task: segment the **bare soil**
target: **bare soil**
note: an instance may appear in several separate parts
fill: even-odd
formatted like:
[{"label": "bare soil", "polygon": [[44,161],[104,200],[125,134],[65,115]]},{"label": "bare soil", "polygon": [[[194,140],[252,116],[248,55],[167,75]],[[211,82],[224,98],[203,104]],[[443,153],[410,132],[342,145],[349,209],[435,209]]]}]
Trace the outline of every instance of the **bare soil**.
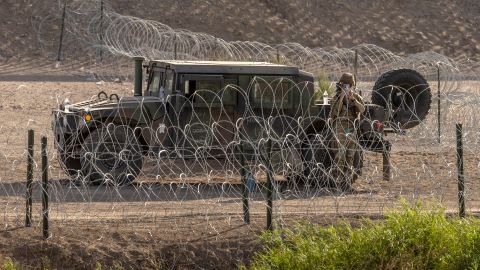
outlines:
[{"label": "bare soil", "polygon": [[[250,195],[251,224],[244,224],[238,175],[227,179],[216,175],[208,186],[202,176],[185,183],[177,177],[155,179],[144,177],[131,186],[119,189],[107,186],[75,186],[70,183],[59,166],[52,146],[51,111],[66,98],[73,102],[87,99],[101,91],[122,96],[131,95],[133,87],[128,83],[103,83],[90,68],[97,60],[83,54],[84,50],[76,52],[77,40],[67,30],[64,48],[69,59],[58,66],[55,61],[60,30],[59,0],[5,0],[0,5],[0,174],[0,264],[7,256],[26,269],[94,269],[97,265],[138,269],[231,269],[248,262],[261,245],[257,237],[266,227],[265,193],[259,189]],[[107,1],[107,6],[120,13],[159,21],[173,27],[208,33],[226,40],[252,40],[269,43],[297,42],[310,47],[349,47],[364,43],[373,43],[399,54],[432,51],[463,59],[474,59],[480,51],[480,2],[475,0],[456,1],[442,0],[436,2],[410,0],[352,1],[246,0],[240,5],[233,0],[209,1],[132,1]],[[345,218],[354,220],[364,217],[379,218],[403,197],[410,201],[421,199],[440,201],[451,213],[456,212],[458,199],[455,148],[452,139],[437,146],[433,135],[425,138],[391,136],[394,143],[391,157],[392,177],[389,182],[382,180],[382,155],[373,153],[366,153],[363,174],[355,184],[356,192],[340,194],[327,190],[284,190],[276,194],[273,209],[275,227],[290,226],[305,219],[325,226]],[[50,237],[45,242],[41,235],[41,200],[39,152],[41,134],[49,138],[50,184]],[[467,213],[477,215],[480,211],[480,159],[475,146],[465,151]],[[26,137],[28,128],[35,130],[35,176],[33,203],[33,228],[24,228],[25,209]],[[478,82],[466,82],[462,90],[478,93]],[[433,114],[426,120],[433,124]]]},{"label": "bare soil", "polygon": [[[240,190],[236,176],[228,185],[221,176],[206,184],[199,179],[187,184],[177,178],[141,179],[131,186],[118,189],[110,186],[76,186],[71,184],[60,169],[51,145],[52,140],[50,128],[51,110],[67,96],[73,102],[87,99],[103,90],[110,94],[131,95],[132,84],[59,81],[41,82],[21,81],[0,82],[0,112],[2,116],[0,144],[0,202],[2,206],[0,221],[0,260],[10,256],[19,264],[36,268],[42,265],[60,269],[71,268],[92,269],[97,262],[109,266],[120,265],[127,268],[217,269],[234,268],[241,263],[247,263],[259,246],[258,236],[266,227],[266,212],[265,193],[258,189],[250,196],[251,225],[244,225]],[[448,141],[439,146],[428,139],[418,140],[413,143],[411,137],[392,137],[394,144],[391,157],[392,177],[389,182],[382,180],[382,154],[366,153],[363,174],[355,184],[356,192],[341,194],[326,190],[319,191],[312,189],[283,190],[275,194],[274,211],[274,226],[289,226],[304,219],[321,224],[331,224],[340,218],[378,217],[394,206],[402,196],[411,201],[416,199],[439,200],[451,213],[456,211],[458,201],[454,144]],[[41,189],[39,183],[39,163],[36,164],[34,189],[34,223],[32,228],[24,228],[25,186],[24,181],[26,173],[25,154],[27,129],[35,129],[36,162],[38,158],[40,134],[49,137],[50,177],[50,237],[46,242],[41,239]],[[465,155],[467,211],[471,214],[480,213],[480,203],[478,166],[480,159],[476,153],[467,149]]]},{"label": "bare soil", "polygon": [[[201,0],[181,1],[171,0],[161,1],[147,0],[140,2],[127,0],[105,1],[107,8],[124,15],[130,15],[163,23],[177,29],[185,29],[196,32],[204,32],[228,41],[243,40],[258,41],[272,44],[293,42],[312,47],[350,47],[364,43],[375,44],[397,53],[414,53],[426,51],[433,51],[452,57],[460,57],[471,58],[480,52],[480,34],[478,30],[480,23],[480,3],[475,0],[449,1],[407,0],[403,1],[385,0],[370,1],[366,0],[352,1],[300,0],[246,0],[240,5],[234,0],[213,1]],[[57,53],[61,21],[61,2],[54,0],[31,1],[4,0],[0,6],[0,61],[12,58],[21,59],[25,57],[37,58],[41,55],[54,59]],[[65,38],[67,45],[63,48],[73,53],[77,44],[67,32]],[[99,6],[92,2],[91,9]]]}]

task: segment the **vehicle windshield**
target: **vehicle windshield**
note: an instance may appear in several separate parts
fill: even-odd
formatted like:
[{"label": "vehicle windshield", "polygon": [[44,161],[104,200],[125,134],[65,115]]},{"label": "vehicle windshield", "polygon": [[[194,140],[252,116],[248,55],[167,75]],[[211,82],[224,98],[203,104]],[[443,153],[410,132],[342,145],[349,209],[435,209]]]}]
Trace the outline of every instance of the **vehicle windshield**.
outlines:
[{"label": "vehicle windshield", "polygon": [[172,70],[168,70],[166,71],[158,69],[154,70],[147,89],[149,90],[150,96],[154,96],[159,97],[163,100],[165,100],[172,92],[171,90],[173,86],[174,75]]},{"label": "vehicle windshield", "polygon": [[161,75],[164,75],[159,70],[155,70],[153,73],[152,78],[149,83],[148,88],[149,91],[151,96],[158,96],[159,88],[160,87]]}]

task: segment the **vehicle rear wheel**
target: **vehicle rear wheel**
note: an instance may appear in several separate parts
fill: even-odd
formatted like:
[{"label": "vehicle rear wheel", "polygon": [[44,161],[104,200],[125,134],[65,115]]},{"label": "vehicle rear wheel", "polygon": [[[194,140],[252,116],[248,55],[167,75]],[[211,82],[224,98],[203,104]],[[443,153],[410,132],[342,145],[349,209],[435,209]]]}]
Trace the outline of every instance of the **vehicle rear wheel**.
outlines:
[{"label": "vehicle rear wheel", "polygon": [[[336,179],[334,179],[333,174],[335,156],[330,147],[330,143],[332,139],[330,132],[324,131],[318,134],[312,134],[308,135],[302,148],[303,149],[304,163],[304,179],[311,185],[322,188],[337,188],[340,183],[336,183]],[[361,172],[363,165],[363,153],[361,149],[358,149],[355,153],[353,163],[353,174],[349,184],[347,183],[350,188],[361,174]]]},{"label": "vehicle rear wheel", "polygon": [[335,185],[334,180],[331,176],[331,170],[333,162],[333,157],[329,150],[329,144],[331,135],[327,132],[322,132],[319,134],[309,134],[304,142],[302,147],[304,160],[304,181],[309,184],[319,188],[331,187]]},{"label": "vehicle rear wheel", "polygon": [[142,150],[138,139],[130,127],[122,125],[116,126],[113,123],[93,131],[88,135],[83,144],[83,152],[81,156],[81,171],[84,177],[94,184],[105,183],[103,184],[111,183],[117,186],[128,185],[135,179],[142,169],[143,163]]},{"label": "vehicle rear wheel", "polygon": [[431,91],[427,82],[421,74],[414,70],[408,69],[397,69],[382,74],[377,80],[373,88],[372,99],[372,103],[382,106],[387,109],[390,108],[393,113],[388,120],[400,125],[400,128],[407,129],[417,126],[427,115],[431,105]]}]

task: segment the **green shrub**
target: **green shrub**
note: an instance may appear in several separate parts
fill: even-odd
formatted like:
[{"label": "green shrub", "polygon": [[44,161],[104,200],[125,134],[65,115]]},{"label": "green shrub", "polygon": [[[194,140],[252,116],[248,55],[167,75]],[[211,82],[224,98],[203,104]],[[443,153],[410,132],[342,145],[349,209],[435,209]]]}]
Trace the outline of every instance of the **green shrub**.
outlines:
[{"label": "green shrub", "polygon": [[420,204],[409,206],[405,202],[401,210],[393,211],[388,214],[385,220],[376,222],[365,220],[356,228],[345,222],[340,225],[327,227],[322,227],[309,224],[301,224],[290,230],[276,231],[263,235],[264,246],[263,250],[256,254],[251,266],[252,269],[477,269],[480,264],[480,223],[478,219],[470,218],[464,219],[446,218],[443,209],[437,207],[428,210]]},{"label": "green shrub", "polygon": [[316,79],[315,100],[322,100],[322,99],[324,92],[327,92],[328,96],[332,96],[335,92],[335,85],[333,84],[329,81],[327,76],[324,71],[319,71],[317,74]]},{"label": "green shrub", "polygon": [[7,270],[15,270],[17,269],[14,263],[11,258],[7,257],[4,262],[2,268],[2,269]]}]

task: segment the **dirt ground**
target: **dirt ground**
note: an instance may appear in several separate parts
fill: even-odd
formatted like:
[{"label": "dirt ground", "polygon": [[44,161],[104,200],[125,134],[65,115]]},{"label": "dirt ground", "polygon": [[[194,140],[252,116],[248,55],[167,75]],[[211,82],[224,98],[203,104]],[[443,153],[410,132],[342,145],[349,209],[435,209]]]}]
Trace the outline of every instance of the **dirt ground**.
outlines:
[{"label": "dirt ground", "polygon": [[[465,59],[477,55],[480,50],[479,16],[480,4],[475,0],[465,0],[459,1],[439,0],[434,4],[430,1],[406,0],[402,1],[382,0],[358,0],[354,3],[344,0],[331,1],[319,0],[246,0],[239,6],[237,1],[229,0],[214,1],[196,0],[186,1],[166,0],[162,1],[146,0],[139,2],[127,0],[116,1],[104,1],[107,9],[126,15],[157,21],[176,29],[186,29],[196,32],[204,32],[228,41],[245,40],[264,42],[271,44],[294,42],[311,47],[349,47],[364,43],[372,43],[397,53],[413,53],[430,50],[453,57],[466,55]],[[61,21],[62,7],[58,1],[53,0],[31,1],[4,0],[0,10],[0,60],[12,58],[22,59],[24,55],[36,58],[41,54],[52,58],[56,56]],[[76,53],[78,43],[66,28],[64,51],[68,51],[69,58]],[[94,1],[85,1],[81,3],[92,5],[87,10],[98,8]],[[77,7],[80,2],[70,2],[68,6]],[[67,23],[72,18],[67,17]]]},{"label": "dirt ground", "polygon": [[[107,186],[76,186],[71,184],[60,169],[51,144],[51,110],[66,98],[74,102],[87,99],[101,91],[123,95],[131,95],[132,84],[79,81],[65,81],[65,77],[58,77],[56,81],[0,81],[0,111],[2,115],[0,147],[0,258],[13,257],[15,262],[36,268],[42,265],[60,269],[73,268],[93,269],[97,262],[109,266],[121,265],[126,268],[215,269],[235,268],[239,263],[246,263],[259,248],[258,236],[266,227],[266,212],[265,193],[260,189],[255,190],[250,197],[251,225],[243,224],[241,188],[235,181],[225,184],[225,179],[218,177],[208,185],[185,183],[176,179],[141,179],[131,186],[118,189]],[[302,220],[308,220],[321,224],[331,224],[340,218],[377,217],[395,205],[402,196],[411,202],[417,199],[438,200],[451,212],[456,212],[458,196],[457,192],[455,148],[451,141],[438,146],[429,138],[412,142],[412,137],[395,137],[391,156],[392,176],[389,182],[382,180],[382,154],[366,153],[363,174],[355,184],[356,191],[348,194],[339,194],[331,191],[310,189],[282,190],[275,194],[273,213],[275,227],[288,226]],[[50,237],[46,242],[41,239],[41,190],[39,184],[39,163],[35,165],[33,228],[23,228],[25,210],[26,136],[28,128],[36,131],[35,147],[37,163],[41,134],[49,138],[50,179]],[[467,212],[471,214],[480,214],[479,166],[480,159],[474,152],[467,149],[465,157]]]},{"label": "dirt ground", "polygon": [[[142,176],[131,186],[123,187],[71,185],[60,168],[52,145],[51,112],[66,98],[73,102],[89,99],[100,91],[121,96],[133,95],[131,83],[105,83],[98,77],[121,73],[130,74],[132,63],[125,57],[111,56],[99,64],[98,52],[90,42],[82,43],[72,30],[88,25],[91,18],[77,22],[77,10],[71,10],[73,17],[67,16],[61,63],[55,62],[59,48],[61,1],[3,0],[0,6],[0,171],[0,265],[9,256],[22,269],[93,269],[100,265],[104,268],[147,269],[233,269],[248,262],[261,246],[258,237],[266,228],[266,196],[260,185],[250,193],[250,224],[244,224],[239,175],[214,174],[207,185],[204,175],[191,178]],[[186,1],[132,1],[104,1],[108,10],[164,23],[174,28],[208,33],[225,40],[252,40],[273,44],[293,42],[314,48],[350,47],[365,43],[375,44],[400,55],[430,51],[457,58],[460,63],[478,60],[480,33],[479,1],[405,1],[353,1],[248,0],[240,7],[236,0],[211,1],[198,0]],[[354,186],[355,192],[341,194],[328,190],[278,188],[273,205],[273,227],[288,227],[305,220],[324,225],[330,225],[345,219],[353,221],[366,217],[379,218],[402,198],[412,201],[419,199],[440,201],[452,215],[458,209],[457,175],[453,124],[465,120],[465,130],[470,144],[465,149],[465,192],[467,214],[480,214],[480,164],[476,110],[462,108],[461,102],[455,109],[462,111],[453,117],[445,114],[441,145],[436,142],[434,131],[436,124],[435,115],[431,113],[420,130],[413,130],[405,136],[389,135],[393,145],[391,156],[392,172],[391,181],[384,181],[382,174],[382,155],[373,153],[365,153],[363,173]],[[41,227],[42,205],[40,182],[40,136],[47,136],[49,143],[50,238],[43,240]],[[25,213],[26,142],[29,128],[35,131],[35,166],[33,196],[33,223],[31,228],[24,228]],[[480,94],[480,83],[475,81],[453,86],[465,92]],[[96,9],[96,1],[68,1],[69,8],[84,3]],[[445,97],[455,102],[455,97]]]}]

